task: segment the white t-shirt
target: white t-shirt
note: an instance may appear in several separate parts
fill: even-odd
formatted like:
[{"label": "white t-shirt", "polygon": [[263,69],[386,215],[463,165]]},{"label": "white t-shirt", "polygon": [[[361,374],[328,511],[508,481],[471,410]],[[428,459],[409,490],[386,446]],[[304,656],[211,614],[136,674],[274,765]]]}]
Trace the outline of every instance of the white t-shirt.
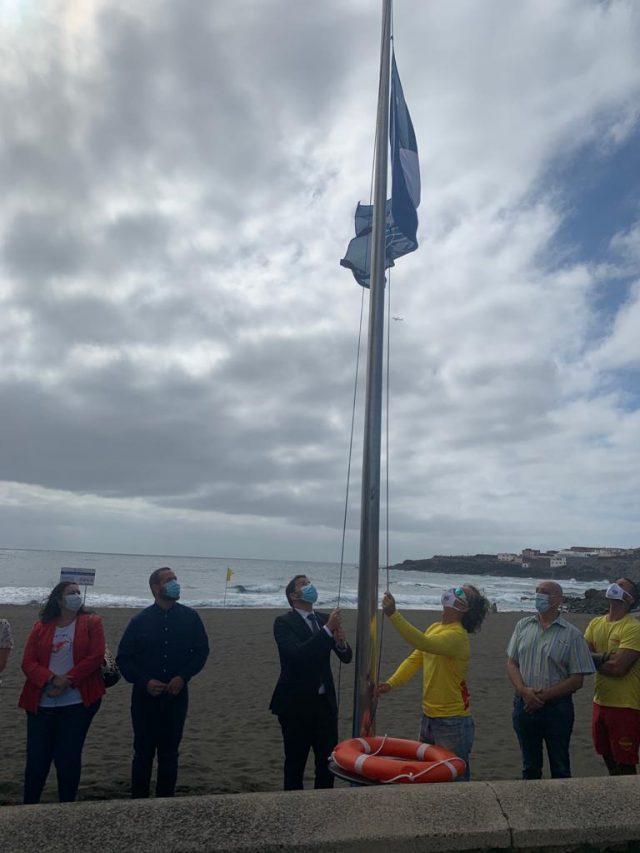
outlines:
[{"label": "white t-shirt", "polygon": [[[56,628],[53,639],[49,668],[55,675],[66,675],[73,667],[73,646],[75,633],[76,619],[68,625]],[[48,696],[47,691],[51,688],[47,685],[43,691],[39,707],[59,707],[82,703],[82,698],[80,692],[77,688],[70,687],[65,689],[59,696],[53,697]]]}]

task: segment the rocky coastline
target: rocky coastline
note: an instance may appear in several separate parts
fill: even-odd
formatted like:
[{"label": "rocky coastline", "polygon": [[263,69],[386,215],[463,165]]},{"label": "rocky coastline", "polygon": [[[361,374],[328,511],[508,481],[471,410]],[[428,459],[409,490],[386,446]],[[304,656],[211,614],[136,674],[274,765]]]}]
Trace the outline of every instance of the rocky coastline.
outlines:
[{"label": "rocky coastline", "polygon": [[582,582],[599,582],[603,586],[598,589],[588,589],[583,596],[564,596],[564,606],[568,612],[598,615],[608,612],[608,604],[604,596],[604,585],[625,576],[640,585],[640,549],[630,549],[624,555],[612,556],[601,556],[576,554],[567,558],[566,565],[550,566],[550,560],[539,558],[524,562],[500,560],[497,555],[484,554],[449,556],[438,555],[423,559],[409,559],[389,567],[393,570],[444,573],[461,576],[484,575],[538,579],[553,579],[561,583],[565,580],[574,580]]},{"label": "rocky coastline", "polygon": [[390,566],[391,570],[430,572],[466,575],[488,575],[500,577],[514,577],[565,580],[610,582],[622,577],[627,577],[640,584],[640,549],[628,550],[626,556],[607,557],[583,556],[578,554],[574,557],[568,558],[566,565],[558,566],[543,565],[537,559],[530,562],[504,561],[498,559],[497,555],[486,554],[449,556],[438,555],[423,559],[406,559],[401,563]]},{"label": "rocky coastline", "polygon": [[605,589],[587,589],[583,597],[573,596],[563,596],[563,603],[565,610],[572,613],[581,613],[595,615],[603,615],[607,613],[609,609],[609,603],[605,596]]}]

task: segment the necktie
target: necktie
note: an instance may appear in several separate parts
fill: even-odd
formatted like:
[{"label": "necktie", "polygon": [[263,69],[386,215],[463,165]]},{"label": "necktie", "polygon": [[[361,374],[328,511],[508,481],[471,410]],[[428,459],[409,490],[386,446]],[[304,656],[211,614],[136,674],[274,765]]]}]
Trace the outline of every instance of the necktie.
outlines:
[{"label": "necktie", "polygon": [[[319,633],[321,629],[316,615],[313,611],[307,615],[307,619],[311,627],[312,633]],[[318,694],[322,695],[326,693],[326,688],[324,683],[320,683],[318,690]]]}]

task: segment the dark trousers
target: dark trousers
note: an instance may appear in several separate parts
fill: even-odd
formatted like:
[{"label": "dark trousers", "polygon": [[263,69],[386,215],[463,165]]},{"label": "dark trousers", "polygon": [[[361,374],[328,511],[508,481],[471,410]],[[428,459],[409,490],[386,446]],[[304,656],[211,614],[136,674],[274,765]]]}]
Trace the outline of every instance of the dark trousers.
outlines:
[{"label": "dark trousers", "polygon": [[541,709],[531,712],[525,711],[523,700],[519,697],[515,697],[513,713],[513,725],[519,741],[523,760],[522,779],[542,779],[543,749],[543,742],[546,746],[551,776],[553,778],[567,778],[571,777],[569,745],[574,721],[574,707],[570,697],[559,699],[545,704]]},{"label": "dark trousers", "polygon": [[282,731],[285,755],[284,772],[284,790],[296,790],[303,789],[303,776],[310,749],[314,750],[315,766],[315,788],[333,788],[334,778],[328,768],[328,759],[338,741],[337,718],[325,695],[318,695],[314,706],[307,711],[304,716],[278,716]]},{"label": "dark trousers", "polygon": [[24,782],[24,804],[34,804],[39,802],[53,760],[56,768],[59,802],[71,802],[75,800],[81,774],[81,759],[84,742],[92,720],[101,705],[99,700],[87,708],[81,704],[50,708],[40,708],[37,713],[27,712],[27,757]]},{"label": "dark trousers", "polygon": [[134,754],[131,773],[131,794],[133,798],[149,798],[151,776],[154,758],[157,753],[157,776],[155,793],[157,797],[170,797],[174,795],[177,780],[179,749],[188,708],[188,694],[186,687],[175,697],[165,693],[155,698],[142,691],[134,690],[132,697],[131,713],[134,735]]}]

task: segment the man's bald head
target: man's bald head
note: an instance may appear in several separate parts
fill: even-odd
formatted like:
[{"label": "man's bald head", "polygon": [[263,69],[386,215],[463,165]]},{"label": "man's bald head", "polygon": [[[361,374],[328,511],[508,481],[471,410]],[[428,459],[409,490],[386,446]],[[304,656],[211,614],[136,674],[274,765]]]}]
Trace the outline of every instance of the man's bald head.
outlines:
[{"label": "man's bald head", "polygon": [[551,580],[547,580],[539,583],[536,588],[536,594],[546,596],[546,605],[544,598],[540,607],[537,601],[536,608],[540,613],[543,619],[550,617],[555,619],[563,602],[563,592],[562,587],[556,582]]},{"label": "man's bald head", "polygon": [[561,601],[563,597],[563,591],[561,585],[554,581],[550,580],[546,580],[541,582],[536,588],[536,592],[543,593],[549,595],[550,601],[553,599],[557,599]]}]

